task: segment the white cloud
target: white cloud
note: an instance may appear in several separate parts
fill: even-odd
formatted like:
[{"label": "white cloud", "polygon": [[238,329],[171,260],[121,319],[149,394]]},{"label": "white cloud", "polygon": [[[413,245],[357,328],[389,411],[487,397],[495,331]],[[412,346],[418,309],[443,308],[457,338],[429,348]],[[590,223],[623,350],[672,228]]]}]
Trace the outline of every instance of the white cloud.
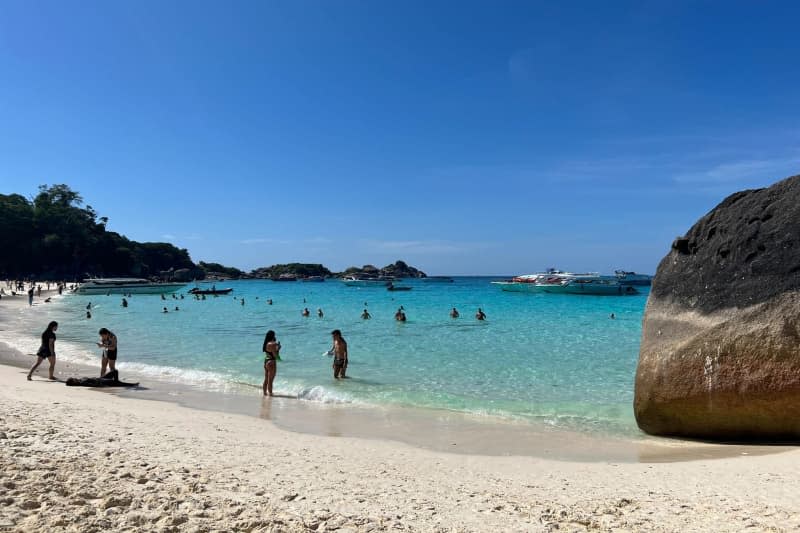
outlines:
[{"label": "white cloud", "polygon": [[771,182],[800,172],[800,157],[793,156],[762,159],[741,160],[717,164],[704,170],[677,175],[673,178],[676,183],[685,184],[720,184],[745,182],[750,180],[766,178]]}]

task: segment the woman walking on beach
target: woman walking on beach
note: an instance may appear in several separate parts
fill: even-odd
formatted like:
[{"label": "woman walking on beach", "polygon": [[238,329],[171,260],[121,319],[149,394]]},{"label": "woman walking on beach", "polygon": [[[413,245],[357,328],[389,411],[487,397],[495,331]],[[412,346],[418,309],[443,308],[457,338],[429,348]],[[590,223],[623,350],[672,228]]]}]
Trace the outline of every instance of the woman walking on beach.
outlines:
[{"label": "woman walking on beach", "polygon": [[32,375],[45,358],[49,360],[49,380],[55,380],[54,373],[55,364],[56,360],[55,345],[56,336],[55,332],[59,324],[55,321],[51,321],[48,325],[46,330],[41,335],[42,342],[37,354],[37,360],[30,370],[27,376],[28,381],[32,380]]},{"label": "woman walking on beach", "polygon": [[273,330],[269,330],[266,335],[263,343],[262,350],[265,354],[264,371],[265,369],[265,378],[262,387],[264,396],[273,396],[273,383],[277,369],[277,361],[279,357],[279,353],[281,346],[280,342],[276,342],[276,335]]}]

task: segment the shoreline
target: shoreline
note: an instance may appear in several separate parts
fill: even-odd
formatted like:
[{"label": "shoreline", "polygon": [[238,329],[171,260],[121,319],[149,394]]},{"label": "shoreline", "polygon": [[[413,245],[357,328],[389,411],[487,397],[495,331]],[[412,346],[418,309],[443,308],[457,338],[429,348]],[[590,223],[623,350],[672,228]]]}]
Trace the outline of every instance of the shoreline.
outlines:
[{"label": "shoreline", "polygon": [[[333,437],[347,437],[407,444],[422,449],[446,453],[489,456],[525,456],[564,461],[595,462],[651,463],[715,459],[745,455],[760,455],[786,452],[798,448],[790,445],[723,444],[653,437],[644,434],[634,437],[579,432],[532,423],[437,409],[353,404],[326,404],[281,395],[265,402],[259,388],[248,384],[231,384],[228,391],[210,390],[121,368],[122,380],[142,382],[142,387],[135,389],[102,389],[94,391],[123,398],[166,402],[201,411],[244,415],[268,420],[279,428],[296,433]],[[99,375],[99,358],[97,367],[62,359],[57,362],[56,372],[61,378]],[[0,342],[0,364],[29,368],[36,359]],[[0,300],[0,327],[7,327],[6,314],[12,307],[27,307],[27,296],[18,296],[10,301]],[[46,372],[46,360],[37,372]],[[258,389],[258,393],[246,393],[250,389]],[[42,300],[50,295],[43,291]]]},{"label": "shoreline", "polygon": [[[137,388],[109,388],[89,389],[92,393],[112,395],[124,400],[139,400],[168,403],[199,412],[240,415],[265,420],[285,431],[331,438],[352,438],[402,444],[433,452],[492,457],[528,457],[567,462],[598,463],[663,463],[719,459],[784,453],[798,449],[797,445],[722,444],[644,436],[639,439],[591,435],[557,429],[541,428],[522,422],[488,420],[460,413],[430,409],[319,404],[281,395],[269,399],[262,396],[200,389],[191,385],[184,385],[126,371],[123,380],[138,381],[143,385]],[[36,360],[0,342],[0,367],[27,369]],[[69,377],[98,375],[97,368],[68,361],[59,361],[55,370],[60,383]],[[40,377],[34,376],[34,381],[49,381]]]},{"label": "shoreline", "polygon": [[42,380],[26,381],[22,368],[0,366],[0,483],[4,488],[0,527],[23,531],[182,530],[321,531],[539,531],[596,529],[630,531],[733,531],[744,529],[786,531],[800,527],[796,493],[800,485],[800,449],[780,454],[654,464],[562,461],[532,457],[496,457],[435,452],[396,442],[344,437],[335,438],[285,431],[268,421],[244,415],[192,410],[174,403],[128,398]]},{"label": "shoreline", "polygon": [[[800,486],[800,448],[787,446],[714,445],[659,439],[655,455],[639,454],[634,462],[620,458],[619,441],[610,443],[615,455],[598,454],[599,442],[547,436],[554,453],[509,456],[472,453],[465,444],[454,450],[446,438],[441,449],[413,441],[377,436],[353,406],[327,408],[307,402],[201,391],[148,377],[147,388],[123,391],[69,387],[37,377],[28,383],[24,370],[34,358],[0,344],[0,484],[4,491],[0,508],[0,529],[40,532],[63,531],[213,530],[374,532],[379,531],[582,531],[592,529],[623,531],[738,531],[743,529],[785,531],[800,529],[800,507],[795,496]],[[403,426],[413,436],[426,431],[423,420],[440,428],[450,423],[427,412],[419,419],[398,421],[397,414],[380,414],[394,431]],[[61,361],[56,364],[59,377],[98,374],[99,368]],[[584,450],[589,460],[563,452],[570,444]],[[477,439],[487,426],[468,427],[467,439]],[[309,425],[302,431],[284,428],[295,418]],[[351,435],[360,426],[373,436]],[[504,423],[504,439],[515,438]],[[359,420],[355,427],[340,424]]]}]

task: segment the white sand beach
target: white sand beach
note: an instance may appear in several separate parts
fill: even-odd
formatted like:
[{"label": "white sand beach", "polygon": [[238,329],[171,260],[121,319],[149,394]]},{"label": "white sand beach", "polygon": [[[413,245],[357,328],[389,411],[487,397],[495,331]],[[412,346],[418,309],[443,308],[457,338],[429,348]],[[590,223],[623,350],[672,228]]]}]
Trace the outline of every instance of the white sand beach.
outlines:
[{"label": "white sand beach", "polygon": [[[44,366],[30,383],[23,367],[2,365],[0,375],[0,530],[21,531],[585,531],[790,531],[800,529],[800,449],[776,446],[775,453],[748,454],[748,447],[731,447],[736,456],[713,459],[651,463],[557,460],[527,456],[504,457],[431,451],[392,440],[324,436],[286,431],[264,418],[192,409],[170,402],[130,398],[108,391],[69,387],[46,380]],[[0,310],[24,303],[22,299],[3,300]],[[79,370],[59,363],[59,377]],[[271,400],[253,398],[266,410]]]}]

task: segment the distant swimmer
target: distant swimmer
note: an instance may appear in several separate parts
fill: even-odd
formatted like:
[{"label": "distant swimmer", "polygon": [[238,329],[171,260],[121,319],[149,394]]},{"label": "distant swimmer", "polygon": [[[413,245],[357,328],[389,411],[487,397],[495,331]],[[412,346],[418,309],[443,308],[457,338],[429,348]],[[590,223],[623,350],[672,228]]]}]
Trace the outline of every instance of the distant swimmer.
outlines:
[{"label": "distant swimmer", "polygon": [[323,318],[324,316],[324,314],[321,308],[318,308],[317,313],[317,314],[319,318]]},{"label": "distant swimmer", "polygon": [[161,294],[161,298],[162,300],[166,300],[165,296],[163,295],[165,294]]},{"label": "distant swimmer", "polygon": [[262,347],[262,350],[265,354],[264,368],[265,372],[265,378],[262,386],[263,396],[273,396],[273,383],[277,370],[277,362],[279,359],[279,353],[282,345],[276,339],[276,335],[273,330],[269,330],[266,334]]},{"label": "distant swimmer", "polygon": [[181,301],[182,300],[184,299],[184,295],[182,293],[180,296]]},{"label": "distant swimmer", "polygon": [[301,314],[302,314],[303,317],[307,317],[310,316],[310,310],[309,312],[308,308],[304,308],[304,309]]},{"label": "distant swimmer", "polygon": [[616,318],[615,315],[615,313],[611,312],[613,313],[611,313],[609,318],[613,320]]},{"label": "distant swimmer", "polygon": [[163,307],[163,311],[161,312],[165,313],[168,313],[168,311],[166,307]]},{"label": "distant swimmer", "polygon": [[241,300],[241,305],[244,306],[245,304],[245,300],[243,297]]},{"label": "distant swimmer", "polygon": [[486,314],[483,312],[481,308],[480,307],[476,313],[475,318],[480,321],[482,321],[486,319]]},{"label": "distant swimmer", "polygon": [[101,341],[97,343],[98,347],[103,348],[103,352],[101,362],[101,378],[105,375],[107,366],[111,371],[115,370],[115,366],[117,358],[117,336],[106,328],[101,328],[98,333],[100,335]]},{"label": "distant swimmer", "polygon": [[273,301],[272,299],[268,299],[267,301],[267,305],[273,305]]},{"label": "distant swimmer", "polygon": [[341,334],[340,330],[337,329],[332,331],[333,347],[332,346],[333,356],[333,371],[335,379],[345,378],[346,371],[348,363],[348,350],[347,343]]},{"label": "distant swimmer", "polygon": [[87,310],[91,310],[92,306],[91,302],[89,302],[86,307]]},{"label": "distant swimmer", "polygon": [[395,320],[401,322],[406,322],[407,318],[402,306],[401,307],[395,314]]},{"label": "distant swimmer", "polygon": [[122,303],[121,304],[123,308],[127,308],[128,307],[128,303],[127,299],[123,297],[122,299]]},{"label": "distant swimmer", "polygon": [[180,310],[178,306],[176,306],[174,310],[174,311],[178,311]]},{"label": "distant swimmer", "polygon": [[362,319],[366,320],[371,318],[371,316],[367,310],[366,308],[365,308],[362,313],[361,316]]},{"label": "distant swimmer", "polygon": [[47,359],[49,363],[49,380],[55,380],[54,373],[56,358],[55,346],[56,336],[55,332],[58,330],[58,323],[53,321],[48,324],[47,329],[41,334],[41,345],[36,355],[37,359],[36,363],[32,366],[27,376],[27,380],[31,381],[33,372],[37,369],[44,359]]},{"label": "distant swimmer", "polygon": [[454,318],[459,318],[460,315],[459,314],[458,310],[454,307],[453,307],[450,313],[450,317],[456,319]]},{"label": "distant swimmer", "polygon": [[91,311],[88,311],[87,309],[86,313],[86,317],[87,319],[91,319],[92,317]]}]

